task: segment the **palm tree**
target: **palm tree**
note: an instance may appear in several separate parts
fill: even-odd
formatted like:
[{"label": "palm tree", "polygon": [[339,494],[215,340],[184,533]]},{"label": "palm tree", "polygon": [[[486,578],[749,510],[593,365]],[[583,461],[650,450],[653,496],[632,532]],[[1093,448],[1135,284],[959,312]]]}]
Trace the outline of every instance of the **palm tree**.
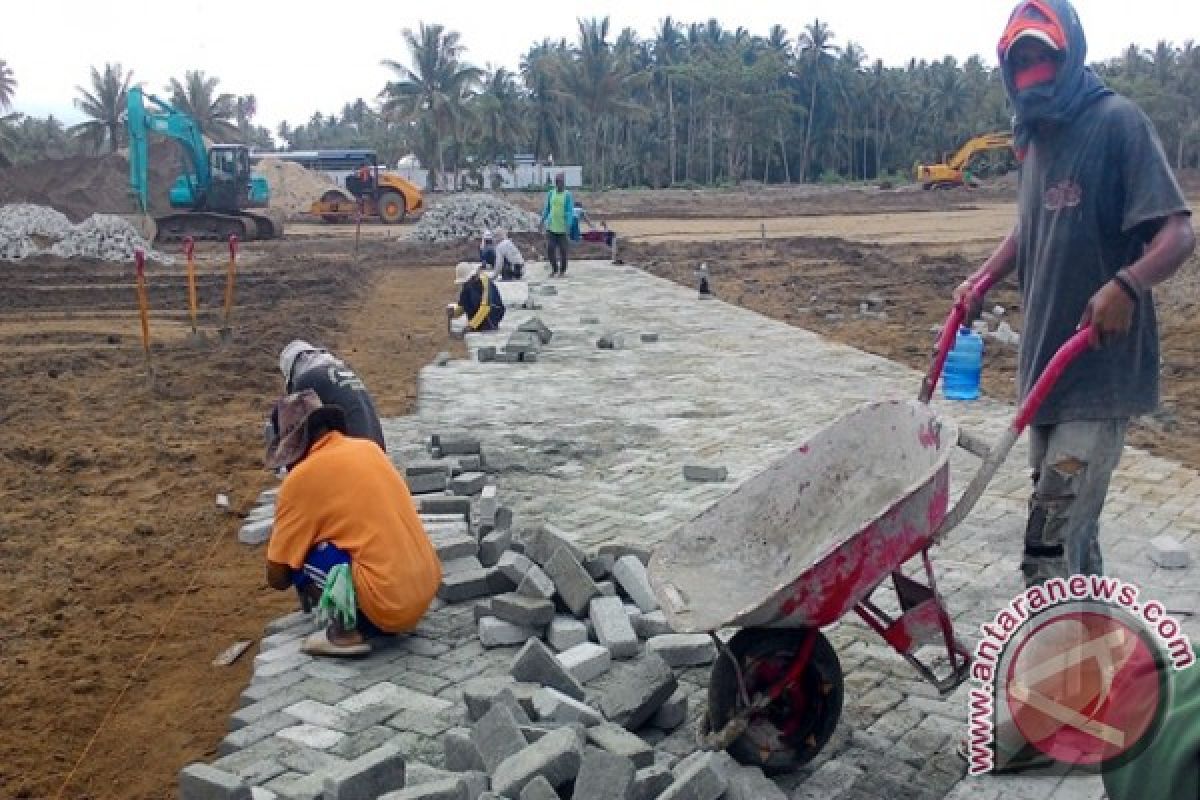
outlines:
[{"label": "palm tree", "polygon": [[102,73],[95,68],[91,67],[91,90],[76,86],[79,96],[75,101],[76,106],[91,119],[70,127],[70,132],[89,141],[93,149],[98,151],[106,142],[111,152],[115,152],[123,136],[127,105],[127,94],[133,72],[124,70],[120,63],[107,63]]},{"label": "palm tree", "polygon": [[534,157],[540,160],[545,152],[553,153],[558,150],[561,160],[564,154],[561,149],[563,126],[560,121],[563,109],[562,94],[559,88],[559,79],[563,71],[566,47],[563,41],[556,43],[544,38],[540,43],[534,44],[522,58],[520,68],[523,82],[527,91],[531,105]]},{"label": "palm tree", "polygon": [[241,138],[237,122],[238,111],[236,98],[232,93],[218,92],[219,78],[206,76],[205,72],[200,70],[190,70],[185,73],[184,82],[172,78],[166,88],[176,109],[189,115],[196,123],[203,134],[218,142],[236,141]]},{"label": "palm tree", "polygon": [[482,134],[483,155],[486,161],[494,162],[505,156],[511,163],[517,146],[525,137],[524,117],[520,92],[514,75],[505,68],[501,67],[489,71],[482,91],[476,99],[478,115],[476,121]]},{"label": "palm tree", "polygon": [[805,32],[800,35],[798,42],[801,53],[809,60],[810,76],[810,99],[807,115],[807,122],[800,169],[800,182],[805,182],[808,168],[813,125],[816,114],[817,93],[820,82],[821,66],[824,58],[837,52],[838,48],[831,43],[834,35],[830,27],[816,18],[813,23],[805,26]]},{"label": "palm tree", "polygon": [[12,101],[17,84],[11,69],[7,64],[4,59],[0,59],[0,111],[11,109],[12,105]]},{"label": "palm tree", "polygon": [[669,176],[670,186],[676,183],[677,158],[677,136],[675,114],[673,75],[682,59],[683,36],[679,25],[668,15],[661,20],[656,35],[653,49],[656,68],[665,78],[665,95],[667,103],[669,167]]},{"label": "palm tree", "polygon": [[457,131],[464,116],[464,102],[482,78],[482,70],[460,61],[465,50],[458,32],[445,30],[442,25],[421,23],[416,32],[407,27],[403,32],[412,67],[390,59],[381,62],[396,73],[400,80],[387,83],[382,92],[385,111],[399,111],[402,117],[415,121],[423,127],[436,153],[438,174],[444,173],[446,141],[448,135],[457,145]]}]

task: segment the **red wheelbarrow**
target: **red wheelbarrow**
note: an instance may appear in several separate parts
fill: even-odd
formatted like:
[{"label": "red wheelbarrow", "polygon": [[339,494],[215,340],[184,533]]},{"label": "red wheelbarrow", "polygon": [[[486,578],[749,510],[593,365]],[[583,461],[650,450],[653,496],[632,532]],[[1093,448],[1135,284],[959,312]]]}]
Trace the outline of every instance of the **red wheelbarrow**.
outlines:
[{"label": "red wheelbarrow", "polygon": [[[674,630],[712,634],[720,652],[711,671],[707,715],[700,734],[702,747],[728,750],[738,761],[774,772],[788,771],[811,760],[833,735],[843,703],[843,676],[837,653],[820,630],[852,610],[944,695],[967,679],[970,653],[954,634],[952,622],[936,586],[929,548],[966,516],[1064,369],[1088,344],[1088,329],[1078,332],[1052,359],[1004,436],[987,453],[970,446],[985,462],[949,514],[949,458],[960,437],[956,424],[927,406],[964,313],[958,306],[948,318],[917,402],[902,400],[871,403],[844,416],[678,530],[653,553],[648,569],[652,588]],[[889,614],[871,598],[890,577],[899,610]],[[945,647],[945,657],[926,663],[917,657],[922,646]],[[901,568],[920,555],[925,582],[905,574]],[[732,626],[741,629],[725,644],[715,632]]]}]

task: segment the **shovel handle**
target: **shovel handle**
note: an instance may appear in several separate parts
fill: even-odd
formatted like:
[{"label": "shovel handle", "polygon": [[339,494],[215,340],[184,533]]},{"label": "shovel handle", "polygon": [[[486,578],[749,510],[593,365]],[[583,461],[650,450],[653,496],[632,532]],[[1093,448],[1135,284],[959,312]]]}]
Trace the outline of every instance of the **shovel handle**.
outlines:
[{"label": "shovel handle", "polygon": [[958,329],[967,317],[968,309],[983,298],[995,280],[995,276],[986,272],[972,284],[967,296],[953,306],[944,324],[935,349],[933,360],[923,380],[918,398],[919,402],[928,404],[940,379],[947,357],[954,344]]}]

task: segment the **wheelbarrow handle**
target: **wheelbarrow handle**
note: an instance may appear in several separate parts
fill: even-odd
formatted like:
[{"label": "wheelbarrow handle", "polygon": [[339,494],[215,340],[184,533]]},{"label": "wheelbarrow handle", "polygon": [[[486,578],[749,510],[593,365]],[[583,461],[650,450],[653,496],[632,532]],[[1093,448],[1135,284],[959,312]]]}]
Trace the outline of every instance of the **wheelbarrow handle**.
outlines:
[{"label": "wheelbarrow handle", "polygon": [[1067,367],[1088,348],[1091,326],[1087,325],[1076,332],[1055,354],[1029,392],[1009,427],[985,457],[982,465],[956,504],[945,516],[931,538],[936,542],[957,526],[971,512],[1001,464],[1005,461],[1014,444],[1031,421]]},{"label": "wheelbarrow handle", "polygon": [[919,402],[929,404],[942,373],[947,357],[955,342],[958,330],[966,318],[970,307],[982,299],[996,279],[989,273],[985,273],[972,284],[969,293],[961,302],[954,304],[942,328],[931,364],[923,380],[918,397]]}]

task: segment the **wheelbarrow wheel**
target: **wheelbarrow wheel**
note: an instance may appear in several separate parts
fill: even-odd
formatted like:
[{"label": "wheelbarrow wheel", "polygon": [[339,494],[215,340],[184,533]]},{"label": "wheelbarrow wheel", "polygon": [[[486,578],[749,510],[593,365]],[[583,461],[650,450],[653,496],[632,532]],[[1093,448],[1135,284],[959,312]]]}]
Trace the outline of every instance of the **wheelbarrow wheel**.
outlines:
[{"label": "wheelbarrow wheel", "polygon": [[[801,629],[743,629],[727,643],[742,673],[747,695],[751,701],[785,676],[806,635],[816,636],[808,664],[798,681],[783,690],[777,699],[763,710],[750,716],[746,730],[728,747],[728,752],[742,764],[761,767],[767,773],[778,773],[791,771],[809,762],[831,738],[840,716],[844,689],[842,669],[835,651],[822,633]],[[708,720],[712,730],[720,731],[743,707],[740,697],[737,674],[728,657],[721,655],[716,660],[710,676]]]}]

